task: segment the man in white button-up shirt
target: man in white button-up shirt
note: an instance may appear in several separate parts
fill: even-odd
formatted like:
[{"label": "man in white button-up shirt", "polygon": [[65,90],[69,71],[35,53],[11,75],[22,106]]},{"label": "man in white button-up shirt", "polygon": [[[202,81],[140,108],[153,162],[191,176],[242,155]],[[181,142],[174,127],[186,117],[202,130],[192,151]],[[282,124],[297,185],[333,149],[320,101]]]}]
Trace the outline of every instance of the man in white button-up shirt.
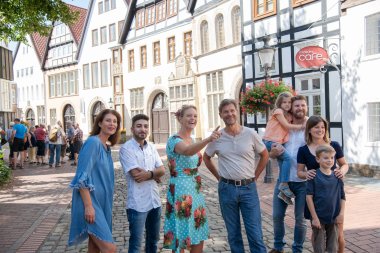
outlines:
[{"label": "man in white button-up shirt", "polygon": [[120,148],[120,160],[127,179],[128,194],[127,195],[127,213],[129,224],[130,236],[128,253],[139,253],[143,237],[144,226],[146,230],[146,248],[145,252],[153,253],[157,252],[157,246],[159,239],[161,208],[161,203],[159,193],[158,184],[160,177],[164,175],[164,167],[159,155],[154,145],[145,141],[149,131],[149,117],[143,114],[138,114],[133,117],[131,130],[133,137]]}]

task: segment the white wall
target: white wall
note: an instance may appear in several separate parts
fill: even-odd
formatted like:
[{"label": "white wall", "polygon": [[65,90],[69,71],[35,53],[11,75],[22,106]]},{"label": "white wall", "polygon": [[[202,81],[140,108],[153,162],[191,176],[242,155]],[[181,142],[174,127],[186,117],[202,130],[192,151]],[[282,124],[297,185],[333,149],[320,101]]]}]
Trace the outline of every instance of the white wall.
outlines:
[{"label": "white wall", "polygon": [[368,119],[367,102],[380,102],[380,94],[379,77],[378,73],[380,64],[380,54],[368,56],[365,55],[365,18],[366,16],[380,12],[380,1],[372,1],[346,10],[347,14],[341,17],[342,54],[343,82],[343,130],[344,136],[345,156],[350,163],[354,163],[374,165],[380,165],[380,142],[371,143],[367,141],[368,135]]}]

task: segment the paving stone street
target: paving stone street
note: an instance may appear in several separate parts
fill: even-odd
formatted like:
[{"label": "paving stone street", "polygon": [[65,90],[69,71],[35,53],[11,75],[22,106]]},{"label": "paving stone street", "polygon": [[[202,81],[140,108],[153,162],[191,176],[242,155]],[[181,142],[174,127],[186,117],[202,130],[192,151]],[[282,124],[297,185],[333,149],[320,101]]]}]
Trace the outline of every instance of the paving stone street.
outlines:
[{"label": "paving stone street", "polygon": [[[67,187],[74,174],[75,170],[68,162],[58,169],[31,165],[23,170],[13,170],[15,178],[11,185],[0,190],[0,252],[39,252],[43,253],[54,252],[87,252],[87,242],[75,247],[67,247],[68,234],[70,221],[70,210],[71,190]],[[375,179],[369,179],[350,176],[345,180],[347,196],[346,214],[345,221],[346,252],[380,252],[380,215],[378,211],[380,207],[380,181]],[[227,240],[226,231],[219,207],[217,189],[217,182],[202,164],[200,171],[203,181],[202,189],[205,196],[209,217],[210,237],[205,243],[204,252],[230,252]],[[113,226],[113,235],[118,248],[118,252],[127,252],[129,235],[127,218],[125,209],[126,187],[126,181],[119,162],[115,162],[115,184]],[[274,184],[263,184],[263,174],[258,183],[261,203],[264,240],[269,250],[273,244],[272,211],[272,195]],[[294,221],[290,207],[286,221],[287,231],[285,252],[291,252],[292,232]],[[166,175],[160,187],[163,205],[164,205],[168,175]],[[310,241],[308,238],[304,245],[304,252],[312,252]],[[158,145],[159,152],[164,160],[164,146]],[[247,239],[243,231],[246,252],[249,252]],[[117,151],[112,152],[116,161],[118,157]],[[162,247],[163,233],[161,235],[160,248]],[[310,238],[311,231],[309,227],[307,237]]]}]

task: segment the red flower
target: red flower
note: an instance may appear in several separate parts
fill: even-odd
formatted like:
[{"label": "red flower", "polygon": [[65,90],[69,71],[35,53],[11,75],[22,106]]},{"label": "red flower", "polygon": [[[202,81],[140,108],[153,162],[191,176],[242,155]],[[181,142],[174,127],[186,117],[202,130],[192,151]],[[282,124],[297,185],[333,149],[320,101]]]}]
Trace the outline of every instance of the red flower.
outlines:
[{"label": "red flower", "polygon": [[174,238],[174,235],[172,231],[168,231],[164,236],[164,246],[169,246],[171,245]]},{"label": "red flower", "polygon": [[169,190],[172,195],[174,196],[175,189],[175,185],[174,184],[170,184],[169,186]]}]

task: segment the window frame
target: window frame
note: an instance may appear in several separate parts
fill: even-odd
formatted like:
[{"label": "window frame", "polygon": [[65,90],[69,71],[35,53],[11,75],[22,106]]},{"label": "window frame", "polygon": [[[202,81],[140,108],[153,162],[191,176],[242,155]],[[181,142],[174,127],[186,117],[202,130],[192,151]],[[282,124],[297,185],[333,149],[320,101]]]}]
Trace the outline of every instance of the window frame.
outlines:
[{"label": "window frame", "polygon": [[[226,44],[225,38],[224,17],[222,13],[218,13],[215,17],[215,22],[214,20],[215,26],[215,30],[216,48],[218,49],[223,48]],[[220,24],[219,21],[220,21],[219,18],[221,18],[222,22]]]},{"label": "window frame", "polygon": [[[101,87],[100,86],[99,79],[99,63],[97,62],[92,62],[91,65],[91,87],[92,89],[97,88]],[[96,66],[96,77],[94,74],[94,68],[95,70],[94,66]],[[96,80],[96,83],[93,81]],[[96,78],[93,77],[95,76]]]},{"label": "window frame", "polygon": [[[184,55],[190,57],[192,56],[193,49],[192,46],[192,31],[187,31],[189,32],[184,32],[184,36],[183,34],[184,40]],[[188,51],[187,46],[188,42],[189,44],[189,51],[191,52],[186,52]],[[190,36],[189,37],[185,37],[188,35],[190,34]]]},{"label": "window frame", "polygon": [[135,24],[136,30],[139,29],[143,28],[145,25],[145,9],[141,9],[137,11],[136,10],[135,21],[136,19]]},{"label": "window frame", "polygon": [[317,0],[292,0],[292,6],[293,8],[304,5],[308,3],[316,1]]},{"label": "window frame", "polygon": [[[209,52],[210,51],[209,36],[209,29],[208,22],[207,20],[203,20],[200,25],[200,29],[201,45],[201,53],[204,54]],[[204,31],[203,30],[204,28],[202,27],[207,26],[207,31]],[[206,34],[205,32],[206,32],[208,33]]]},{"label": "window frame", "polygon": [[[378,16],[378,19],[376,21],[380,22],[380,12],[377,12],[370,15],[365,16],[364,21],[365,28],[364,29],[364,52],[365,57],[376,57],[380,55],[380,47],[379,42],[380,44],[380,38],[377,38],[377,41],[376,40],[376,36],[372,36],[371,37],[372,33],[368,33],[367,28],[368,30],[368,18],[374,17]],[[368,42],[370,39],[374,39],[374,41],[373,42],[377,42],[377,43],[378,46],[377,51],[379,52],[367,52],[373,48],[368,49]],[[376,44],[376,43],[372,43],[375,44]]]},{"label": "window frame", "polygon": [[[167,8],[166,7],[166,0],[163,0],[163,1],[156,3],[155,8],[156,8],[155,12],[156,10],[156,16],[155,14],[156,19],[156,23],[163,21],[166,19]],[[162,18],[160,19],[158,14],[159,12],[159,8],[162,8],[163,12]]]},{"label": "window frame", "polygon": [[[109,42],[113,42],[116,41],[116,25],[117,24],[113,23],[111,24],[110,24],[108,28],[109,28]],[[113,31],[113,37],[110,35],[112,35],[111,31]],[[113,29],[110,28],[113,27]]]},{"label": "window frame", "polygon": [[[176,57],[175,46],[175,36],[170,36],[172,37],[167,38],[167,49],[168,53],[167,56],[168,62],[174,62]],[[174,54],[172,59],[171,57],[171,49],[173,46]]]},{"label": "window frame", "polygon": [[[264,13],[260,14],[257,13],[258,8],[258,0],[253,0],[252,8],[254,9],[252,10],[253,16],[253,20],[257,20],[270,16],[275,15],[277,12],[277,0],[272,0],[273,2],[273,9],[272,11],[264,10]],[[264,7],[265,7],[268,0],[263,0],[265,2],[263,3]]]},{"label": "window frame", "polygon": [[[152,49],[153,47],[153,65],[156,66],[160,65],[161,63],[161,56],[160,45],[160,41],[155,41],[157,42],[153,42]],[[158,51],[157,56],[156,58],[156,51]],[[157,60],[158,57],[158,62]]]},{"label": "window frame", "polygon": [[[166,15],[167,13],[166,17],[169,18],[174,16],[177,15],[178,11],[178,1],[176,0],[167,0],[167,6]],[[174,7],[176,8],[173,8],[173,12],[171,14],[170,9],[170,7],[173,2],[175,6]]]},{"label": "window frame", "polygon": [[[380,143],[380,136],[379,139],[370,139],[372,133],[380,132],[375,130],[377,129],[376,128],[372,131],[371,127],[376,127],[375,123],[376,123],[377,120],[380,121],[380,101],[374,102],[368,102],[367,105],[367,142],[370,143]],[[370,115],[370,105],[375,105],[375,109],[374,107],[375,111],[377,106],[379,110],[379,114],[377,116],[376,113],[374,115]],[[374,122],[371,121],[371,118],[374,118]],[[379,129],[380,131],[380,123],[379,125]],[[375,135],[374,137],[376,137]]]},{"label": "window frame", "polygon": [[[109,70],[108,65],[108,60],[101,60],[99,66],[100,64],[100,85],[101,87],[105,87],[109,86],[109,77],[108,68]],[[104,63],[106,64],[105,67],[105,74],[103,70],[103,65]],[[103,79],[105,75],[106,79],[104,84],[103,82]]]},{"label": "window frame", "polygon": [[[142,69],[146,69],[147,67],[147,49],[146,45],[144,45],[140,47],[140,68]],[[145,62],[143,61],[144,59],[145,56]]]},{"label": "window frame", "polygon": [[[91,85],[90,68],[90,67],[88,63],[87,64],[83,64],[83,89],[90,89]],[[85,67],[87,67],[87,77],[85,75],[86,75]],[[87,79],[87,87],[86,85],[86,81],[85,83],[86,77]]]},{"label": "window frame", "polygon": [[[232,31],[233,43],[240,43],[241,41],[241,10],[240,6],[234,6],[231,11],[231,23]],[[236,16],[236,10],[239,9],[239,15]],[[238,16],[237,23],[236,20],[235,20]]]},{"label": "window frame", "polygon": [[[145,26],[149,26],[155,24],[156,17],[155,12],[156,9],[154,4],[152,5],[151,5],[145,8]],[[149,12],[152,15],[150,16],[149,17]]]},{"label": "window frame", "polygon": [[100,43],[101,45],[106,44],[107,44],[107,26],[104,26],[100,28]]},{"label": "window frame", "polygon": [[[93,29],[92,32],[92,47],[98,46],[99,44],[99,34],[98,29]],[[93,39],[95,38],[96,40]]]},{"label": "window frame", "polygon": [[135,62],[134,49],[130,49],[132,50],[128,50],[128,68],[129,72],[133,72],[135,69]]}]

